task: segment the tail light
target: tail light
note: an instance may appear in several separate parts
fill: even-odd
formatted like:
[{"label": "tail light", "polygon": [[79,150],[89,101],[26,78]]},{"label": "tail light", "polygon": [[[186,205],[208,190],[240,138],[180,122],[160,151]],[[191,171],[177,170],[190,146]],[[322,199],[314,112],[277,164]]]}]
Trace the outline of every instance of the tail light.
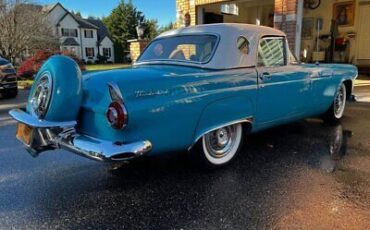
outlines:
[{"label": "tail light", "polygon": [[128,119],[126,107],[121,103],[116,101],[113,101],[109,106],[106,114],[108,122],[113,128],[118,129],[122,129],[126,127]]}]

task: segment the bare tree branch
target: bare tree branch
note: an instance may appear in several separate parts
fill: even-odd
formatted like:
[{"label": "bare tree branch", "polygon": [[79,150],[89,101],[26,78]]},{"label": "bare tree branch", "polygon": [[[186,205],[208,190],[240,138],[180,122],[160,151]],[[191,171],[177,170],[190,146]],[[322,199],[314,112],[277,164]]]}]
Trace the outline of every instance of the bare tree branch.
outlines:
[{"label": "bare tree branch", "polygon": [[47,20],[47,15],[42,12],[42,7],[38,5],[32,4],[32,2],[25,0],[0,0],[0,55],[13,61],[24,56],[26,51],[31,52],[41,49],[58,49],[58,38],[53,33],[51,26]]}]

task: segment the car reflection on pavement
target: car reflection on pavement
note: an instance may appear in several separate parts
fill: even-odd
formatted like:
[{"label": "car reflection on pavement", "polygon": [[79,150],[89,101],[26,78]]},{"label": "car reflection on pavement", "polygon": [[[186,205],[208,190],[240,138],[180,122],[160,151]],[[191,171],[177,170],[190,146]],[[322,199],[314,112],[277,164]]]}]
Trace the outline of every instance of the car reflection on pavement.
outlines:
[{"label": "car reflection on pavement", "polygon": [[110,228],[181,229],[272,229],[346,229],[350,228],[365,229],[370,225],[370,154],[369,127],[370,105],[350,104],[341,124],[325,125],[319,120],[311,119],[272,129],[248,136],[243,151],[234,162],[221,170],[205,171],[197,168],[188,158],[186,154],[170,154],[171,156],[142,159],[126,164],[114,167],[93,162],[65,152],[56,151],[41,155],[37,160],[31,159],[14,137],[15,124],[0,126],[0,229],[81,228],[93,228],[99,227]]}]

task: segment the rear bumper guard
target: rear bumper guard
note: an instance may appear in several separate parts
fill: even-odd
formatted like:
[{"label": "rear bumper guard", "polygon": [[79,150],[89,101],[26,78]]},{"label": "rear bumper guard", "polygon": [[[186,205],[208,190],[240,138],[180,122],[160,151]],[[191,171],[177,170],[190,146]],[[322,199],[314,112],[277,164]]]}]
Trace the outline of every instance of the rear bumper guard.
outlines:
[{"label": "rear bumper guard", "polygon": [[87,158],[99,161],[123,161],[132,159],[144,155],[149,152],[152,148],[151,142],[146,140],[129,143],[112,142],[103,140],[85,135],[77,133],[75,129],[76,121],[62,122],[52,122],[38,119],[32,116],[23,110],[19,109],[14,109],[8,113],[17,121],[32,127],[31,140],[30,144],[26,144],[26,148],[31,155],[35,157],[39,155],[40,153],[48,150],[63,149]]}]

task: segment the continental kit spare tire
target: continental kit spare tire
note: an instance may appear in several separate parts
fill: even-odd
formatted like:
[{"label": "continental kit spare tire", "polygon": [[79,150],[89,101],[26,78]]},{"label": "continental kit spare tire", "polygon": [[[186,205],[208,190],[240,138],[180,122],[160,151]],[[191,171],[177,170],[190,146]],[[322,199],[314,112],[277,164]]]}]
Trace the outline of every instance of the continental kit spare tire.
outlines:
[{"label": "continental kit spare tire", "polygon": [[82,74],[77,63],[72,59],[66,56],[56,55],[47,60],[40,69],[35,79],[29,95],[27,106],[27,112],[40,119],[51,121],[69,121],[76,120],[80,109],[83,94],[82,89]]}]

